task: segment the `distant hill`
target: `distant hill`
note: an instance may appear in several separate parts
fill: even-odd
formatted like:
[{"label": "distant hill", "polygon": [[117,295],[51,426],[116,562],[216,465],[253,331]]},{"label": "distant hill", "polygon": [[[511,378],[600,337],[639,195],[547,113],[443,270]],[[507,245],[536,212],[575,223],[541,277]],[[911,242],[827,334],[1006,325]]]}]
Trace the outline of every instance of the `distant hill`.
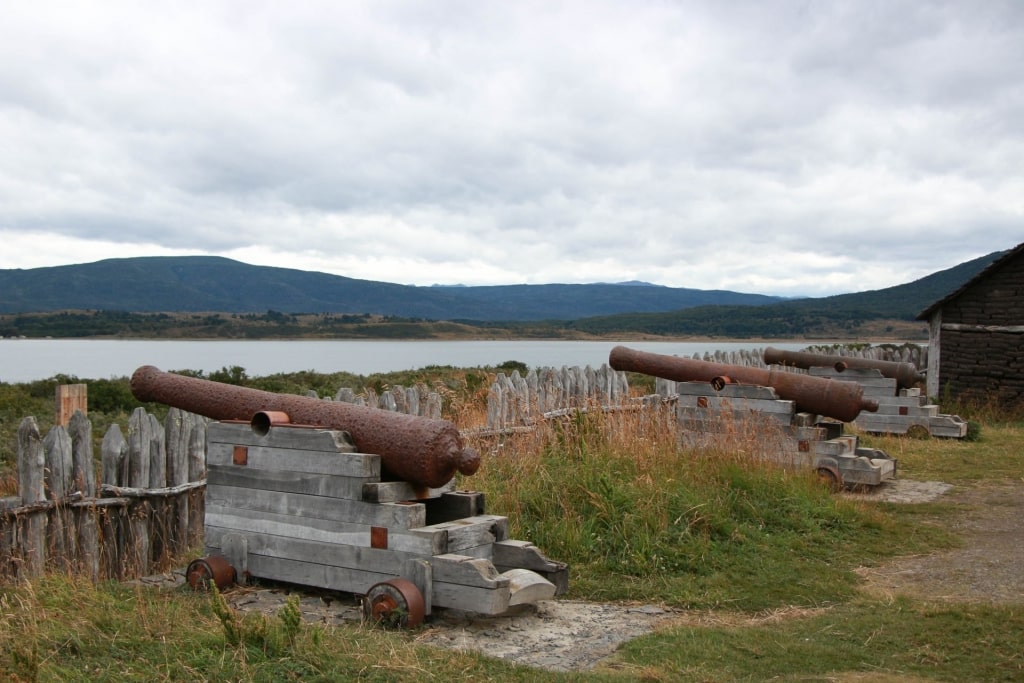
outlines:
[{"label": "distant hill", "polygon": [[723,291],[663,287],[636,283],[571,285],[567,284],[493,286],[419,287],[356,279],[322,273],[253,265],[218,257],[192,256],[110,259],[92,263],[44,268],[0,270],[0,313],[44,312],[70,310],[93,310],[141,312],[320,313],[369,314],[431,320],[516,321],[561,320],[635,312],[662,312],[709,305],[759,306],[783,300],[779,297]]},{"label": "distant hill", "polygon": [[819,298],[798,299],[755,307],[745,306],[703,306],[665,313],[644,313],[594,317],[572,321],[568,327],[579,332],[605,335],[620,332],[641,333],[671,336],[714,336],[734,338],[804,336],[841,337],[844,331],[863,330],[865,323],[875,320],[914,321],[918,313],[957,289],[1006,252],[995,252],[909,283],[877,290]]},{"label": "distant hill", "polygon": [[[918,313],[964,284],[1004,252],[997,252],[899,286],[822,298],[789,299],[725,291],[672,288],[635,282],[576,285],[448,286],[415,287],[281,268],[254,266],[219,257],[155,257],[106,260],[88,264],[21,270],[0,270],[0,314],[66,311],[101,311],[135,313],[199,313],[262,314],[278,334],[310,335],[310,328],[290,328],[279,313],[368,314],[405,320],[450,321],[527,336],[646,334],[670,336],[710,336],[731,338],[813,336],[840,338],[865,333],[873,321],[913,321]],[[92,329],[84,334],[124,334],[141,323],[104,316],[104,321],[78,322],[86,328],[72,326],[70,318],[9,324],[8,334],[68,334],[70,330]],[[349,330],[336,329],[334,333],[360,336],[440,334],[435,330],[375,325],[364,327],[362,318]],[[214,329],[200,334],[256,335],[256,329],[230,330],[222,318]],[[162,321],[152,334],[166,333],[169,322]]]}]

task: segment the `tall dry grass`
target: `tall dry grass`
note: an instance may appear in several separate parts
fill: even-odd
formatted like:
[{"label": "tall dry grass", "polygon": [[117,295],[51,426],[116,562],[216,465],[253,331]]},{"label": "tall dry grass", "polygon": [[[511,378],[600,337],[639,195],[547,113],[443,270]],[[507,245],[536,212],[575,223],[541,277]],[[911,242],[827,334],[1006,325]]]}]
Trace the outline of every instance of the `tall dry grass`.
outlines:
[{"label": "tall dry grass", "polygon": [[[684,446],[674,412],[667,407],[630,411],[603,412],[593,405],[586,411],[541,423],[533,432],[475,439],[484,459],[480,471],[462,485],[485,491],[489,512],[509,516],[512,533],[539,546],[551,557],[573,565],[574,588],[578,597],[637,598],[665,597],[660,591],[669,585],[670,601],[682,603],[718,603],[727,596],[723,576],[746,576],[738,592],[765,604],[779,597],[778,589],[752,598],[767,582],[756,574],[776,565],[783,567],[786,553],[800,552],[816,558],[847,532],[865,525],[885,526],[880,515],[856,503],[834,498],[808,468],[785,467],[771,459],[782,444],[782,433],[774,423],[758,420],[723,421],[714,441],[698,446]],[[844,591],[833,586],[822,593],[838,597]],[[792,567],[780,571],[793,578]]]}]

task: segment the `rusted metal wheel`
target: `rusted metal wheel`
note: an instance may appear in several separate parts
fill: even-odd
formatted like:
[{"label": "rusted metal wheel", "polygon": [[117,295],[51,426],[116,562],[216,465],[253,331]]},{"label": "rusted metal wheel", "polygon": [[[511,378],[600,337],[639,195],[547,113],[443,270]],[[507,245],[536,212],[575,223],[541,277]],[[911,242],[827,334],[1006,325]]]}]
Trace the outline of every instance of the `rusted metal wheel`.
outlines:
[{"label": "rusted metal wheel", "polygon": [[410,580],[397,578],[375,584],[370,588],[363,602],[364,616],[370,621],[387,627],[414,628],[422,624],[425,616],[425,603],[422,593]]},{"label": "rusted metal wheel", "polygon": [[909,427],[906,433],[908,438],[920,440],[925,440],[930,438],[931,434],[926,426],[919,424],[914,424]]},{"label": "rusted metal wheel", "polygon": [[841,490],[843,483],[840,474],[830,467],[821,467],[817,469],[817,474],[819,478],[830,490],[835,491]]},{"label": "rusted metal wheel", "polygon": [[194,590],[206,590],[212,582],[220,591],[232,584],[236,581],[236,570],[223,556],[209,556],[193,560],[186,569],[186,579],[190,587]]}]

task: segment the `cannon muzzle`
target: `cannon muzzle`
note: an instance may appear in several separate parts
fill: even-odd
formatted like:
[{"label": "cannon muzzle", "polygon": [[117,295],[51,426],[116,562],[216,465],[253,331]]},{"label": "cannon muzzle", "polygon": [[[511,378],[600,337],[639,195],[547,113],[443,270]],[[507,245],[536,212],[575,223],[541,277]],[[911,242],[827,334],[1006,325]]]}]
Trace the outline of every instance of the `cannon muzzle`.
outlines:
[{"label": "cannon muzzle", "polygon": [[269,429],[274,413],[285,413],[292,423],[348,431],[359,451],[380,455],[383,467],[392,474],[415,485],[437,488],[449,482],[457,471],[467,475],[475,473],[480,463],[479,454],[473,449],[464,447],[460,433],[452,423],[346,403],[294,395],[280,394],[164,372],[152,366],[137,368],[131,379],[132,394],[141,401],[155,401],[214,419],[251,421],[257,414],[266,413],[255,423]]},{"label": "cannon muzzle", "polygon": [[692,381],[715,382],[727,378],[738,383],[773,387],[780,398],[794,401],[797,410],[834,418],[846,422],[854,421],[861,411],[876,412],[879,402],[863,396],[863,388],[857,384],[775,370],[711,362],[639,351],[616,345],[610,353],[609,364],[615,370],[637,372],[676,381]]},{"label": "cannon muzzle", "polygon": [[849,368],[877,369],[884,377],[896,379],[899,388],[911,388],[925,381],[925,375],[918,371],[917,367],[911,363],[868,359],[844,356],[817,354],[808,352],[786,351],[769,347],[764,350],[764,360],[766,364],[787,365],[805,369],[816,367],[833,367],[839,372]]}]

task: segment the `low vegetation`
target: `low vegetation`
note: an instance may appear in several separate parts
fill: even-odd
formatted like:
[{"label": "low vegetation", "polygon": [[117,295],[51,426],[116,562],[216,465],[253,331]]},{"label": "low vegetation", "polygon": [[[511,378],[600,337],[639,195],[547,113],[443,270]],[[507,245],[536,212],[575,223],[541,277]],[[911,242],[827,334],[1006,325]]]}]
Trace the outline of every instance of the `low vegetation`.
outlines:
[{"label": "low vegetation", "polygon": [[[531,434],[475,438],[485,460],[480,472],[461,484],[485,491],[490,512],[509,516],[513,537],[527,539],[572,566],[570,598],[654,602],[681,608],[701,617],[632,641],[596,672],[551,674],[475,655],[418,646],[415,634],[357,625],[329,628],[298,623],[292,604],[273,617],[234,614],[218,595],[110,584],[92,585],[58,574],[24,584],[0,586],[0,671],[13,680],[503,680],[638,680],[667,681],[812,680],[1019,680],[1024,673],[1024,610],[1021,605],[942,604],[903,597],[876,599],[858,591],[857,567],[882,563],[897,554],[924,553],[955,546],[960,540],[937,520],[952,513],[941,503],[896,506],[833,495],[812,474],[770,466],[755,456],[765,435],[738,429],[714,452],[680,449],[671,416],[659,411],[604,413],[593,411],[549,422]],[[1020,479],[1024,421],[989,407],[958,406],[981,428],[973,441],[863,437],[899,459],[901,476],[970,485]],[[462,425],[479,424],[489,377],[486,370],[429,369],[413,375],[361,378],[286,376],[252,379],[237,367],[217,378],[282,390],[351,386],[425,381],[445,393],[447,414]],[[0,386],[5,399],[39,407],[50,387]]]},{"label": "low vegetation", "polygon": [[147,313],[112,311],[73,311],[0,315],[0,337],[219,339],[488,339],[702,338],[739,339],[770,338],[928,340],[927,324],[913,320],[845,306],[825,300],[811,300],[824,302],[810,308],[792,303],[757,306],[703,306],[664,313],[621,314],[568,320],[522,321],[444,321],[363,314],[336,314],[286,313],[270,310],[263,314],[214,312],[208,313]]}]

